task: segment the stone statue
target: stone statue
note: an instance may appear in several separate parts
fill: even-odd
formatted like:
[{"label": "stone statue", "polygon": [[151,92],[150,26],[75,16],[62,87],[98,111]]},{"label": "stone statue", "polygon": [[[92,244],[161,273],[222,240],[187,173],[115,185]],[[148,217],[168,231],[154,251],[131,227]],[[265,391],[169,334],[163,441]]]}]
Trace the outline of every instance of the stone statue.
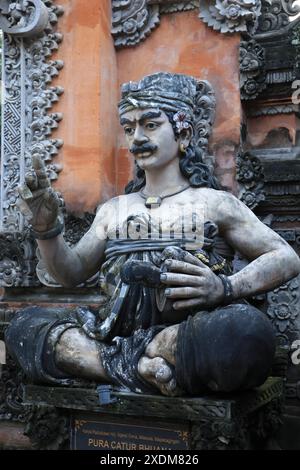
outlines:
[{"label": "stone statue", "polygon": [[[283,239],[257,219],[249,209],[229,192],[222,189],[203,160],[206,143],[202,137],[205,126],[211,124],[209,114],[213,108],[213,97],[209,84],[181,74],[157,73],[124,85],[119,106],[120,121],[136,165],[135,178],[126,186],[125,194],[114,198],[101,206],[90,229],[73,249],[65,243],[57,196],[51,187],[40,159],[33,155],[33,167],[20,191],[23,206],[30,211],[32,230],[48,272],[63,286],[76,286],[100,271],[101,290],[106,300],[95,313],[86,308],[64,309],[29,307],[16,314],[6,333],[7,346],[32,381],[43,383],[69,384],[75,378],[84,378],[117,385],[136,392],[173,395],[242,390],[260,385],[269,374],[274,355],[275,342],[273,329],[266,316],[244,299],[275,288],[300,273],[300,259]],[[235,250],[250,261],[240,272],[232,273],[232,261]]]}]

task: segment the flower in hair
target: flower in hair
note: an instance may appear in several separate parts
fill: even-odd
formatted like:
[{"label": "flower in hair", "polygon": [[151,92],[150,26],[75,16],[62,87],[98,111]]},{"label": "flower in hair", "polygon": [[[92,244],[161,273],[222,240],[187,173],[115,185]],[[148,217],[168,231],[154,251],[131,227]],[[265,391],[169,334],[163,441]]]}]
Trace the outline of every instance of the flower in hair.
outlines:
[{"label": "flower in hair", "polygon": [[174,116],[173,119],[176,124],[176,127],[179,132],[180,132],[184,129],[190,128],[189,127],[188,117],[186,113],[182,111],[178,111]]}]

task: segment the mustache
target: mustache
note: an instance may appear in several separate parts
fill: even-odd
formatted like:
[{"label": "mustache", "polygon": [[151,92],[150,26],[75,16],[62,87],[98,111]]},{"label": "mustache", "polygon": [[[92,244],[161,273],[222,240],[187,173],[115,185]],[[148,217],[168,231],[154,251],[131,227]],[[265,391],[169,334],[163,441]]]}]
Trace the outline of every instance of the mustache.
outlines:
[{"label": "mustache", "polygon": [[157,146],[153,144],[149,143],[146,143],[142,145],[135,145],[134,143],[130,149],[130,153],[134,154],[134,155],[139,153],[146,152],[153,152],[157,150]]}]

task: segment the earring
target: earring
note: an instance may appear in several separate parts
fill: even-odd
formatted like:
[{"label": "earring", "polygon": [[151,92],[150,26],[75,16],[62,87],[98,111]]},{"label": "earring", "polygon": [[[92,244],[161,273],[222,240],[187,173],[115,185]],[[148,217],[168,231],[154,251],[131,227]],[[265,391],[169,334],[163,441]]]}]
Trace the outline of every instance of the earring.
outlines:
[{"label": "earring", "polygon": [[182,155],[183,157],[186,153],[186,148],[182,142],[180,144],[180,152],[184,155]]}]

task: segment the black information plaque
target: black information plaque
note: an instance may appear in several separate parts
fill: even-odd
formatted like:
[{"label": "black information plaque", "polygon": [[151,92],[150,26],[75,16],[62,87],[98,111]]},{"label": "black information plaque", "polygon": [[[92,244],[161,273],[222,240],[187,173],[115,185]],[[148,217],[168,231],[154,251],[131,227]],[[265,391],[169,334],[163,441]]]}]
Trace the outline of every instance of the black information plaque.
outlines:
[{"label": "black information plaque", "polygon": [[74,450],[142,450],[146,451],[155,450],[184,450],[189,449],[189,428],[188,424],[181,423],[159,422],[144,420],[138,420],[126,418],[114,418],[101,415],[94,413],[78,413],[72,414],[71,427],[71,449]]}]

